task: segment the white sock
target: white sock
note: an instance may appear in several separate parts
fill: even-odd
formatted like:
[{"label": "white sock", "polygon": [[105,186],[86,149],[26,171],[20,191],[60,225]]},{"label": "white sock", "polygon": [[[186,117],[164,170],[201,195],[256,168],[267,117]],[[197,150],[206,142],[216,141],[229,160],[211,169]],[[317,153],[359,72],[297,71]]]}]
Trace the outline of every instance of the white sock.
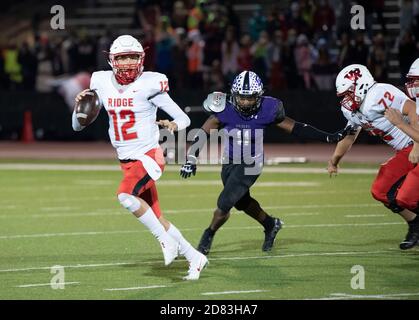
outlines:
[{"label": "white sock", "polygon": [[[156,216],[151,208],[149,208],[142,216],[138,218],[139,221],[146,226],[157,239],[161,242],[167,242],[168,238],[170,237]],[[170,243],[170,238],[169,241]]]},{"label": "white sock", "polygon": [[180,248],[179,252],[182,255],[190,262],[194,257],[198,251],[194,248],[192,246],[183,236],[179,230],[171,223],[169,228],[167,231],[170,236],[178,242],[179,242]]}]

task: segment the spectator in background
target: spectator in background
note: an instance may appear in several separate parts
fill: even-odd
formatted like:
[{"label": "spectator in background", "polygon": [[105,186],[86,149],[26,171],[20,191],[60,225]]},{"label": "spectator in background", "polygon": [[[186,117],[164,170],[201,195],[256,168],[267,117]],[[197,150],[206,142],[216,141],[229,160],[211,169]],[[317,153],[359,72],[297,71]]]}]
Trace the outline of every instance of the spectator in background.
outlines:
[{"label": "spectator in background", "polygon": [[285,82],[282,63],[281,59],[282,57],[283,36],[283,32],[279,29],[274,32],[272,44],[268,49],[268,58],[269,80],[269,85],[271,90],[279,90],[285,88]]},{"label": "spectator in background", "polygon": [[335,80],[337,73],[337,65],[331,61],[329,50],[327,42],[324,38],[320,38],[318,42],[317,47],[318,53],[317,58],[313,64],[312,69],[313,78],[316,85],[317,89],[322,90],[332,90],[335,85]]},{"label": "spectator in background", "polygon": [[228,83],[232,82],[232,81],[237,73],[238,69],[238,59],[240,51],[239,45],[237,42],[235,30],[233,26],[229,26],[227,29],[224,41],[223,41],[221,46],[222,56],[222,61],[221,65],[222,73],[225,79]]},{"label": "spectator in background", "polygon": [[172,16],[171,17],[171,25],[174,29],[181,28],[185,31],[187,29],[187,25],[188,13],[183,1],[178,0],[174,3],[173,7],[174,7]]},{"label": "spectator in background", "polygon": [[369,49],[365,42],[365,35],[362,33],[358,32],[357,34],[356,32],[355,45],[350,47],[352,48],[351,49],[349,53],[348,60],[351,64],[359,64],[366,65],[368,60],[369,50]]},{"label": "spectator in background", "polygon": [[188,46],[188,41],[186,35],[185,29],[181,28],[176,28],[174,36],[175,43],[172,52],[172,59],[175,63],[173,65],[173,79],[171,82],[173,88],[185,88],[186,84],[188,72],[188,63],[186,54]]},{"label": "spectator in background", "polygon": [[156,71],[167,75],[170,80],[173,75],[172,69],[174,63],[172,59],[173,55],[173,49],[175,45],[175,40],[171,34],[170,19],[166,16],[161,16],[160,26],[158,28],[156,34]]},{"label": "spectator in background", "polygon": [[267,83],[268,71],[268,51],[270,47],[270,42],[268,34],[266,31],[262,31],[259,35],[258,41],[251,47],[251,51],[253,58],[253,70],[262,80],[262,82]]},{"label": "spectator in background", "polygon": [[188,33],[188,41],[187,58],[188,66],[189,84],[190,88],[201,88],[203,80],[202,74],[203,54],[204,41],[203,43],[199,30],[195,29]]},{"label": "spectator in background", "polygon": [[321,37],[329,39],[332,31],[332,27],[334,26],[335,22],[335,14],[332,8],[329,4],[328,0],[320,0],[314,12],[313,21],[313,28],[315,33]]},{"label": "spectator in background", "polygon": [[107,52],[109,51],[112,41],[112,34],[110,30],[111,29],[107,29],[103,35],[99,38],[97,42],[96,57],[96,62],[97,64],[96,69],[99,70],[109,70],[110,66],[108,62],[108,57]]},{"label": "spectator in background", "polygon": [[241,25],[239,16],[236,13],[233,8],[233,5],[231,0],[226,0],[228,1],[224,1],[226,10],[226,17],[227,15],[229,21],[228,24],[234,27],[235,31],[236,31],[236,35],[241,35]]},{"label": "spectator in background", "polygon": [[337,59],[337,64],[340,69],[346,66],[351,64],[350,57],[351,50],[352,50],[348,33],[343,33],[341,34],[339,43],[338,48],[339,46],[339,51]]},{"label": "spectator in background", "polygon": [[188,32],[200,29],[200,24],[205,20],[206,12],[205,14],[206,8],[205,8],[207,0],[195,0],[195,3],[191,10],[189,11],[187,19],[187,28]]},{"label": "spectator in background", "polygon": [[311,72],[313,61],[313,48],[309,42],[307,37],[305,34],[301,34],[297,37],[296,46],[294,50],[295,62],[297,67],[298,75],[302,78],[304,85],[304,89],[312,89],[312,76]]},{"label": "spectator in background", "polygon": [[298,78],[297,69],[294,52],[295,47],[296,43],[296,31],[297,30],[293,29],[288,30],[286,41],[283,43],[282,50],[282,61],[284,69],[284,73],[287,87],[293,89],[298,87]]},{"label": "spectator in background", "polygon": [[[62,42],[61,38],[54,38],[52,42],[51,40],[52,59],[53,75],[56,76],[63,74],[63,63],[61,59],[61,48]],[[95,65],[91,65],[92,68]]]},{"label": "spectator in background", "polygon": [[406,77],[405,77],[409,70],[411,65],[419,55],[417,44],[415,42],[411,32],[407,31],[403,35],[398,48],[398,57],[401,75],[402,77],[401,82],[403,85],[406,81]]},{"label": "spectator in background", "polygon": [[253,69],[251,48],[252,46],[252,42],[251,38],[249,34],[245,34],[241,37],[240,42],[240,50],[238,56],[238,67],[239,71],[251,70]]},{"label": "spectator in background", "polygon": [[280,30],[284,23],[282,20],[281,14],[278,4],[273,4],[267,18],[267,23],[266,30],[271,38],[274,37],[274,34],[276,30]]},{"label": "spectator in background", "polygon": [[149,71],[153,71],[155,70],[156,60],[156,43],[155,30],[154,28],[152,32],[147,32],[143,33],[139,40],[145,49],[146,54],[148,59],[144,59],[144,69],[151,70]]},{"label": "spectator in background", "polygon": [[315,12],[316,7],[313,2],[312,0],[302,0],[304,1],[300,1],[300,9],[301,17],[309,27],[309,28],[313,28],[313,20]]},{"label": "spectator in background", "polygon": [[[77,48],[77,41],[76,37],[73,32],[70,32],[70,33],[65,39],[62,43],[61,48],[61,58],[63,65],[63,69],[64,73],[72,73],[76,72],[77,56],[78,49]],[[108,47],[106,50],[110,49]]]},{"label": "spectator in background", "polygon": [[212,92],[216,91],[223,92],[225,88],[225,79],[223,75],[222,68],[221,64],[219,60],[214,60],[211,66],[211,70],[210,70],[208,82],[207,86],[208,90]]},{"label": "spectator in background", "polygon": [[387,61],[388,63],[388,54],[385,43],[383,35],[380,33],[374,37],[370,53],[369,52],[368,62],[367,66],[374,78],[378,82],[387,82],[388,78]]},{"label": "spectator in background", "polygon": [[203,27],[203,34],[202,32],[204,42],[203,55],[203,60],[202,67],[203,75],[204,87],[206,87],[209,80],[210,75],[210,71],[212,67],[212,63],[216,60],[221,61],[221,46],[224,36],[224,31],[215,16],[209,15],[208,19]]},{"label": "spectator in background", "polygon": [[290,10],[288,13],[287,17],[287,21],[288,29],[294,29],[297,33],[298,34],[306,34],[310,38],[312,34],[312,30],[309,25],[304,19],[301,12],[299,3],[297,2],[292,2],[291,5]]},{"label": "spectator in background", "polygon": [[77,47],[77,59],[78,65],[76,71],[84,71],[93,69],[96,64],[96,53],[97,51],[95,46],[95,42],[88,37],[86,33],[82,32],[80,35],[80,40]]},{"label": "spectator in background", "polygon": [[10,86],[10,89],[20,89],[23,80],[22,75],[21,65],[19,63],[18,58],[19,52],[15,44],[12,42],[4,52],[4,69],[5,73],[8,78]]},{"label": "spectator in background", "polygon": [[30,48],[28,43],[24,42],[19,51],[18,56],[18,62],[21,66],[22,80],[22,88],[25,90],[29,90],[31,91],[35,89],[37,72],[38,62],[35,52]]},{"label": "spectator in background", "polygon": [[267,19],[263,12],[263,10],[261,6],[256,4],[256,8],[252,16],[248,22],[248,31],[253,42],[254,41],[258,41],[260,38],[260,34],[261,32],[266,30],[267,26]]},{"label": "spectator in background", "polygon": [[350,22],[352,18],[351,11],[352,4],[352,0],[334,0],[335,13],[336,19],[336,38],[341,38],[342,33],[348,33],[346,34],[350,35],[352,31],[350,26]]},{"label": "spectator in background", "polygon": [[135,15],[134,17],[135,25],[139,27],[146,33],[154,32],[155,29],[160,21],[160,17],[161,13],[160,8],[158,1],[152,0],[136,0]]}]

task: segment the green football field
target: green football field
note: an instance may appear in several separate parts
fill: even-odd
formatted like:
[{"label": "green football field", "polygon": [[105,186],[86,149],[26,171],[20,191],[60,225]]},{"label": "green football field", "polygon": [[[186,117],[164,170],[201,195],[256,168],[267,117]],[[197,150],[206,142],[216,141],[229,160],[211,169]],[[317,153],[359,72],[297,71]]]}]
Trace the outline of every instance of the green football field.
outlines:
[{"label": "green football field", "polygon": [[[321,166],[311,164],[275,167],[262,175],[252,190],[252,194],[270,214],[281,218],[286,224],[279,233],[273,250],[267,254],[261,251],[264,235],[262,227],[246,215],[233,210],[230,220],[217,232],[209,258],[210,264],[202,273],[198,281],[186,282],[182,280],[189,266],[182,257],[166,268],[159,245],[150,233],[133,216],[119,205],[115,193],[122,174],[114,163],[98,163],[99,167],[89,168],[84,161],[80,168],[73,162],[61,163],[50,171],[38,161],[30,167],[0,164],[0,299],[153,299],[210,300],[230,299],[234,300],[323,299],[419,299],[419,247],[403,252],[398,249],[398,244],[405,236],[407,227],[400,217],[390,212],[372,198],[369,189],[374,176],[373,170],[340,174],[337,178],[330,179]],[[221,185],[217,170],[209,172],[198,171],[198,175],[186,181],[179,178],[176,167],[169,167],[158,184],[161,206],[167,218],[175,224],[195,247],[204,229],[209,225]],[[292,168],[308,169],[303,172],[282,172]],[[63,289],[53,287],[59,277]],[[378,166],[358,166],[372,170]],[[53,266],[60,266],[55,274]]]}]

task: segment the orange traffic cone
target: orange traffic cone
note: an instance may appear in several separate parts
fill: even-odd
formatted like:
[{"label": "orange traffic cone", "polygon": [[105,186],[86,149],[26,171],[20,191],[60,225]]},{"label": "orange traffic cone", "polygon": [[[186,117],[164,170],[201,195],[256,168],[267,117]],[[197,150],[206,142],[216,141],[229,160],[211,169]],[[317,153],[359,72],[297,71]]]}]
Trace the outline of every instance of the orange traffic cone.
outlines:
[{"label": "orange traffic cone", "polygon": [[25,111],[24,114],[23,128],[22,132],[21,141],[25,143],[30,143],[34,142],[33,128],[32,121],[32,112],[30,111]]}]

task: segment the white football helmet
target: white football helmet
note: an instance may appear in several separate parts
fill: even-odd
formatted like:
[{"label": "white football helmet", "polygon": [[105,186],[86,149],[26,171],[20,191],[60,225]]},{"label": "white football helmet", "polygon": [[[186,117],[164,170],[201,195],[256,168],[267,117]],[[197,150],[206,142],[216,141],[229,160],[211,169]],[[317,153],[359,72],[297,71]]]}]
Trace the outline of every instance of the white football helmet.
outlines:
[{"label": "white football helmet", "polygon": [[364,99],[369,89],[375,84],[375,80],[369,71],[364,65],[358,64],[353,64],[348,66],[341,70],[337,76],[336,81],[336,86],[337,96],[342,98],[341,102],[341,106],[352,112],[358,110]]},{"label": "white football helmet", "polygon": [[[115,39],[111,46],[109,54],[109,63],[111,66],[115,75],[115,77],[120,84],[124,85],[128,84],[132,82],[142,73],[145,54],[144,50],[142,46],[138,40],[133,37],[129,35],[122,35]],[[122,55],[131,55],[136,53],[139,57],[139,58],[137,63],[120,65],[115,58]]]},{"label": "white football helmet", "polygon": [[408,95],[411,99],[416,99],[419,95],[419,86],[417,83],[415,86],[415,82],[419,80],[419,58],[412,63],[412,64],[406,76],[407,80],[406,84],[405,84]]},{"label": "white football helmet", "polygon": [[[261,101],[261,97],[264,93],[263,84],[261,80],[257,74],[251,71],[242,71],[234,80],[231,89],[232,103],[236,110],[243,115],[247,117],[257,112],[260,106]],[[247,98],[255,98],[255,103],[249,106],[244,106],[239,104],[236,97]]]}]

